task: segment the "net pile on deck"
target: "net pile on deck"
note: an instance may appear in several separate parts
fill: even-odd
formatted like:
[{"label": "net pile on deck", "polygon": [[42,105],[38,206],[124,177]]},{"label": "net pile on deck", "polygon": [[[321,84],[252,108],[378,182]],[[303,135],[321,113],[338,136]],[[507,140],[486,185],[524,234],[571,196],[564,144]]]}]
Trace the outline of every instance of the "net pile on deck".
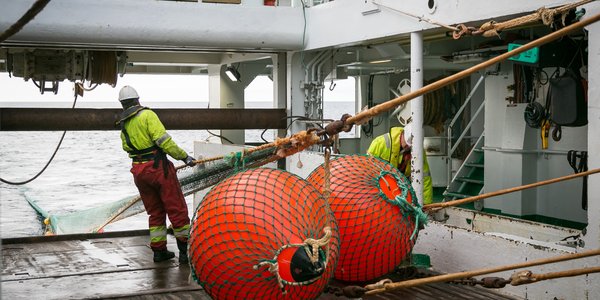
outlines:
[{"label": "net pile on deck", "polygon": [[[139,196],[133,195],[89,209],[61,214],[52,214],[42,209],[31,197],[26,197],[31,206],[45,219],[46,229],[46,234],[63,234],[99,232],[108,224],[145,211],[143,204]],[[221,158],[207,162],[192,168],[178,168],[177,175],[184,195],[188,195],[213,185],[237,171],[266,164],[279,158],[275,152],[278,147],[265,147],[265,148],[252,151],[243,151],[232,153]]]}]

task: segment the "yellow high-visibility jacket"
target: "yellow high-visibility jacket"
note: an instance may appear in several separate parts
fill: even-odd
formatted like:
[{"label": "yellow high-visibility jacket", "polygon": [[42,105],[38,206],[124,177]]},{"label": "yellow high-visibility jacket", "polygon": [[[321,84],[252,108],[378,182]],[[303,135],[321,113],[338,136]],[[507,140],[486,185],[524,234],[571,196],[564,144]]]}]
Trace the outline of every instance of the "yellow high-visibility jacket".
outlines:
[{"label": "yellow high-visibility jacket", "polygon": [[[368,149],[367,154],[387,161],[398,168],[402,162],[403,156],[401,152],[401,146],[400,137],[404,129],[403,127],[392,127],[388,133],[378,136],[373,140]],[[424,204],[430,204],[433,200],[433,195],[432,180],[428,163],[425,151],[423,151],[423,200]],[[407,162],[405,170],[400,170],[409,180],[411,177],[411,169],[410,162]]]},{"label": "yellow high-visibility jacket", "polygon": [[121,131],[122,148],[129,153],[132,158],[136,156],[135,151],[140,150],[147,149],[151,152],[150,148],[156,146],[163,150],[165,153],[178,160],[182,160],[187,157],[187,153],[174,142],[155,112],[145,107],[138,106],[138,107],[129,109],[125,111],[123,116],[117,124],[124,122],[124,129],[128,134],[130,142],[137,149],[133,149],[128,145],[125,134]]}]

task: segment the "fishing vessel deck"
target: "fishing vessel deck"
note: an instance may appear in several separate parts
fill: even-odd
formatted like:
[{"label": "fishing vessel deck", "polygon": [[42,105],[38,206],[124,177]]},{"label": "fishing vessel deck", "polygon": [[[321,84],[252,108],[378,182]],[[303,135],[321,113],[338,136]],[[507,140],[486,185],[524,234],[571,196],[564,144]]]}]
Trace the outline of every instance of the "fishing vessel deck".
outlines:
[{"label": "fishing vessel deck", "polygon": [[[176,259],[162,263],[153,263],[151,251],[147,244],[148,238],[148,230],[136,230],[95,234],[79,234],[2,239],[2,295],[4,299],[202,299],[211,299],[200,286],[190,278],[190,266],[180,265]],[[441,283],[401,290],[366,297],[362,299],[518,299],[498,294],[492,290],[474,287]],[[348,299],[330,294],[323,294],[319,300]],[[169,235],[169,246],[175,246],[175,239]]]}]

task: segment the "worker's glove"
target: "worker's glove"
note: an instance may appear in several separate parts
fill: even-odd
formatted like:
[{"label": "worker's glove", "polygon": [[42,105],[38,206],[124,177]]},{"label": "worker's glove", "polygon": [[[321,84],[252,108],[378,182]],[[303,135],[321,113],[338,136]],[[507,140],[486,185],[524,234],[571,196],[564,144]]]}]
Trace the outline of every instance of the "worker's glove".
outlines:
[{"label": "worker's glove", "polygon": [[193,157],[188,155],[184,160],[183,160],[186,165],[190,167],[192,167],[196,165],[196,164]]}]

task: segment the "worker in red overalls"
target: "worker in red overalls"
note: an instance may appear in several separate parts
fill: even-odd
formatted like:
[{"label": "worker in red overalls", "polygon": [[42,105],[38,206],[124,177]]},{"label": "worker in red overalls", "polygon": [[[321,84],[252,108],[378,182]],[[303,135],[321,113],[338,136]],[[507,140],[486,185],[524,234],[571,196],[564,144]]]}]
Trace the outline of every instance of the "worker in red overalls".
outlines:
[{"label": "worker in red overalls", "polygon": [[119,93],[119,100],[122,105],[123,110],[117,124],[121,129],[122,147],[133,161],[131,171],[149,218],[150,245],[153,252],[153,262],[159,262],[171,259],[176,255],[172,252],[167,250],[167,234],[166,217],[168,216],[173,228],[179,251],[179,263],[188,263],[187,248],[187,243],[190,227],[190,220],[188,214],[188,210],[176,173],[173,163],[167,158],[167,154],[175,159],[184,161],[189,167],[195,165],[194,159],[178,146],[167,132],[156,114],[148,108],[140,105],[137,91],[130,86],[124,86]]}]

